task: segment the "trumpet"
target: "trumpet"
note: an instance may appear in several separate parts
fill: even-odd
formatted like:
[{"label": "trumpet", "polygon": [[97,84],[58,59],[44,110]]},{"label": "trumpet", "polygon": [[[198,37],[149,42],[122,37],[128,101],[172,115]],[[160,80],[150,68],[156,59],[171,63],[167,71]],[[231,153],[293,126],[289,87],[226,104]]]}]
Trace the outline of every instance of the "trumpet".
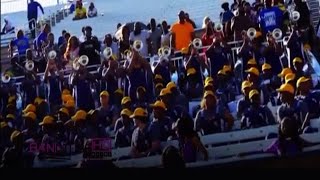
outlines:
[{"label": "trumpet", "polygon": [[133,47],[137,52],[140,52],[143,48],[143,44],[141,40],[136,40],[135,42],[134,40]]},{"label": "trumpet", "polygon": [[218,32],[222,32],[223,30],[223,25],[221,23],[217,23],[214,28],[215,31]]},{"label": "trumpet", "polygon": [[276,40],[278,40],[282,38],[282,32],[279,28],[275,28],[277,29],[274,29],[272,33],[272,37]]},{"label": "trumpet", "polygon": [[192,44],[196,49],[200,49],[202,46],[202,40],[199,38],[195,38],[192,43]]},{"label": "trumpet", "polygon": [[256,36],[257,31],[256,30],[255,28],[249,28],[247,31],[247,35],[250,40],[254,39]]},{"label": "trumpet", "polygon": [[108,47],[106,47],[103,52],[104,57],[108,60],[110,59],[111,56],[112,58],[113,51],[112,53],[112,48]]},{"label": "trumpet", "polygon": [[170,48],[167,46],[165,46],[161,48],[158,50],[158,53],[159,57],[166,56],[164,57],[169,57],[170,55]]},{"label": "trumpet", "polygon": [[25,64],[25,69],[28,71],[32,71],[34,68],[34,62],[31,60],[27,60]]},{"label": "trumpet", "polygon": [[294,22],[297,22],[300,18],[300,13],[297,11],[293,11],[291,14],[291,15],[290,19]]},{"label": "trumpet", "polygon": [[6,73],[1,76],[1,80],[3,83],[7,83],[10,82],[11,78],[12,77],[8,74]]},{"label": "trumpet", "polygon": [[89,60],[88,56],[84,55],[83,55],[79,57],[78,61],[79,65],[83,66],[87,66],[89,62]]},{"label": "trumpet", "polygon": [[57,54],[58,53],[54,50],[51,50],[48,54],[48,58],[51,60],[56,58]]}]

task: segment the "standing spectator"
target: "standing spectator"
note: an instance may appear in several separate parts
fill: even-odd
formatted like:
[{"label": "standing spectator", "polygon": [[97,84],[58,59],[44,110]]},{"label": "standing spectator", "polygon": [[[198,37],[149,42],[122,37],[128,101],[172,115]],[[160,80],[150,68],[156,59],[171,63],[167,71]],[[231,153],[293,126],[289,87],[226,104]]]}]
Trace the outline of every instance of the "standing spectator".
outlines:
[{"label": "standing spectator", "polygon": [[161,47],[167,46],[171,48],[171,32],[169,32],[168,26],[166,21],[162,21],[161,26],[162,30],[161,41]]},{"label": "standing spectator", "polygon": [[172,25],[171,29],[172,35],[172,45],[175,49],[176,50],[180,50],[189,46],[194,37],[194,30],[193,26],[190,23],[186,21],[184,11],[180,11],[179,14],[179,21]]},{"label": "standing spectator", "polygon": [[224,11],[225,12],[221,12],[220,15],[220,20],[223,25],[224,25],[231,20],[234,16],[234,15],[230,9],[229,7],[229,3],[228,2],[224,2],[221,6],[221,7]]},{"label": "standing spectator", "polygon": [[4,17],[4,24],[2,29],[0,33],[1,35],[9,33],[14,32],[15,27],[13,26],[11,22],[8,18],[9,17]]},{"label": "standing spectator", "polygon": [[72,61],[78,57],[79,57],[79,52],[80,44],[78,38],[75,36],[71,36],[68,41],[65,53],[64,52],[64,57],[65,61]]},{"label": "standing spectator", "polygon": [[232,18],[231,23],[231,32],[233,32],[234,36],[234,40],[241,40],[241,33],[242,31],[246,31],[251,27],[253,26],[251,21],[249,17],[247,16],[245,16],[245,12],[243,7],[239,7],[238,12],[240,12],[236,16]]},{"label": "standing spectator", "polygon": [[215,36],[214,35],[214,31],[211,20],[210,22],[208,22],[205,28],[205,32],[202,37],[201,39],[202,41],[202,46],[210,46],[212,43]]},{"label": "standing spectator", "polygon": [[66,30],[62,30],[62,34],[58,39],[58,46],[60,46],[67,41],[65,39],[65,34],[68,32]]},{"label": "standing spectator", "polygon": [[265,0],[265,8],[260,11],[259,16],[260,27],[264,35],[265,35],[269,32],[271,32],[275,29],[278,28],[282,28],[283,22],[283,13],[278,7],[274,6],[272,8],[271,2],[272,4],[272,0]]},{"label": "standing spectator", "polygon": [[207,24],[207,23],[211,21],[209,17],[207,16],[205,16],[203,20],[202,28],[206,28]]},{"label": "standing spectator", "polygon": [[24,36],[24,34],[22,30],[19,30],[17,33],[16,39],[11,41],[11,44],[10,42],[9,47],[10,57],[13,57],[14,47],[17,47],[19,56],[25,56],[26,52],[27,49],[30,48],[29,44],[29,40],[28,38]]},{"label": "standing spectator", "polygon": [[185,18],[186,22],[188,22],[194,27],[192,28],[197,28],[195,22],[191,19],[190,18],[188,13],[185,13]]},{"label": "standing spectator", "polygon": [[90,26],[86,26],[85,29],[85,40],[84,42],[80,44],[79,52],[79,56],[83,55],[87,55],[89,59],[89,61],[88,65],[93,65],[100,64],[100,43],[93,39],[92,34],[92,29]]},{"label": "standing spectator", "polygon": [[37,1],[31,0],[30,0],[28,4],[28,9],[27,7],[28,16],[27,14],[29,24],[29,28],[31,32],[32,36],[32,38],[35,38],[36,36],[35,32],[37,19],[38,17],[38,6],[41,10],[43,15],[44,13],[44,11],[42,6]]},{"label": "standing spectator", "polygon": [[49,24],[45,24],[43,29],[42,31],[35,40],[35,48],[38,52],[39,54],[41,51],[43,46],[44,47],[47,43],[47,37],[50,32],[51,32],[51,28]]},{"label": "standing spectator", "polygon": [[150,21],[150,28],[151,28],[149,32],[150,33],[151,49],[151,55],[157,54],[159,47],[160,49],[161,39],[161,30],[157,27],[156,26],[156,22],[154,18],[153,17]]},{"label": "standing spectator", "polygon": [[134,28],[133,32],[130,33],[129,40],[131,45],[133,45],[136,40],[138,40],[142,41],[143,45],[143,47],[141,51],[140,50],[140,55],[144,57],[148,56],[150,51],[149,52],[150,42],[150,32],[146,31],[148,30],[144,30],[141,28],[141,24],[138,22],[137,21],[134,25]]}]

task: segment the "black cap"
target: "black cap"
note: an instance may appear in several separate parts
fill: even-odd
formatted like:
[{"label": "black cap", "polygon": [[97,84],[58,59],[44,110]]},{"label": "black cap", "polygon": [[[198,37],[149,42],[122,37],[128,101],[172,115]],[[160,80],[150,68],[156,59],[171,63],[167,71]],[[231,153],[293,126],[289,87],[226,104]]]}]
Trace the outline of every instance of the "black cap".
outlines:
[{"label": "black cap", "polygon": [[181,15],[185,15],[185,12],[181,10],[178,15],[181,16]]},{"label": "black cap", "polygon": [[85,29],[86,30],[92,31],[92,30],[91,26],[86,26]]}]

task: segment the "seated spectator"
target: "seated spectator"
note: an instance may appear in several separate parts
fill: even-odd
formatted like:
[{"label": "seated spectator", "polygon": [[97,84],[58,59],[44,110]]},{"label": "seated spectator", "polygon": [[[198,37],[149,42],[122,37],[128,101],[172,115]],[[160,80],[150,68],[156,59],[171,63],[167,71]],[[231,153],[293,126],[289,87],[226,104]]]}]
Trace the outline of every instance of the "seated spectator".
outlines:
[{"label": "seated spectator", "polygon": [[95,7],[93,2],[91,2],[89,6],[88,12],[88,16],[89,18],[94,17],[96,17],[98,15],[97,10]]},{"label": "seated spectator", "polygon": [[185,168],[186,166],[184,161],[179,151],[176,147],[172,146],[169,146],[165,148],[162,154],[162,165],[164,168],[173,169]]},{"label": "seated spectator", "polygon": [[293,157],[297,155],[302,152],[304,147],[311,146],[315,144],[307,141],[304,139],[300,137],[299,128],[299,126],[297,122],[293,120],[288,117],[285,117],[281,122],[279,126],[279,130],[278,139],[269,146],[265,151],[266,152],[275,154],[282,157]]},{"label": "seated spectator", "polygon": [[14,33],[14,31],[15,27],[13,26],[11,22],[8,18],[9,17],[4,17],[4,25],[0,33],[0,35],[3,35],[9,33]]},{"label": "seated spectator", "polygon": [[160,146],[160,142],[163,141],[167,141],[168,137],[172,134],[172,121],[169,116],[168,118],[165,114],[166,107],[163,101],[156,101],[155,103],[150,106],[153,108],[153,118],[150,124],[149,129],[151,137],[151,139]]},{"label": "seated spectator", "polygon": [[197,132],[201,132],[202,135],[206,135],[216,133],[222,132],[224,130],[223,126],[224,126],[223,118],[217,111],[217,100],[215,95],[210,91],[206,91],[204,94],[202,102],[202,108],[197,114],[195,119],[194,128]]},{"label": "seated spectator", "polygon": [[185,162],[187,163],[192,162],[196,162],[197,158],[197,152],[199,151],[203,154],[204,160],[208,160],[208,153],[204,145],[202,144],[200,139],[198,135],[193,129],[193,123],[192,119],[188,118],[179,118],[175,124],[175,128],[177,136],[178,136],[179,142],[180,151]]},{"label": "seated spectator", "polygon": [[81,1],[77,1],[76,5],[75,14],[75,18],[74,16],[73,20],[78,20],[87,18],[87,12],[85,7],[83,7],[83,5]]},{"label": "seated spectator", "polygon": [[133,120],[129,117],[133,114],[132,113],[129,109],[123,109],[120,114],[122,116],[116,121],[115,130],[114,128],[115,134],[115,146],[116,148],[121,147],[127,147],[131,145],[132,134],[134,129],[134,125]]},{"label": "seated spectator", "polygon": [[158,151],[158,147],[154,148],[150,140],[150,135],[148,129],[148,114],[146,110],[142,108],[136,108],[134,112],[129,118],[133,118],[134,122],[134,126],[136,127],[133,132],[132,136],[131,147],[131,153],[130,153],[133,158],[148,156],[149,154],[154,152],[154,150]]},{"label": "seated spectator", "polygon": [[244,114],[241,120],[241,128],[257,128],[263,126],[270,125],[275,123],[275,120],[273,115],[270,109],[266,106],[261,105],[260,100],[260,96],[259,92],[255,89],[253,90],[251,90],[249,94],[249,97],[251,104],[247,111]]},{"label": "seated spectator", "polygon": [[249,81],[243,81],[242,83],[241,90],[244,96],[244,97],[239,100],[237,106],[237,117],[240,118],[244,115],[243,114],[250,106],[249,94],[252,89],[251,84]]}]

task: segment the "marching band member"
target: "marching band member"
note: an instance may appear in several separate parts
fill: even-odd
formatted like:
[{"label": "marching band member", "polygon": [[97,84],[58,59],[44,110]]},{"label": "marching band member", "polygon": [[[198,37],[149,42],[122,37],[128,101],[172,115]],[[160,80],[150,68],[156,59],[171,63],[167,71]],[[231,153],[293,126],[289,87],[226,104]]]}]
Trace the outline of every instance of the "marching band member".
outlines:
[{"label": "marching band member", "polygon": [[91,83],[93,79],[92,74],[90,74],[86,68],[87,67],[85,67],[79,63],[79,69],[74,71],[72,75],[71,76],[71,82],[72,84],[75,88],[75,93],[76,107],[80,109],[82,109],[88,111],[95,108],[94,100],[92,94],[90,84]]},{"label": "marching band member", "polygon": [[248,16],[245,16],[245,11],[243,7],[238,7],[238,15],[234,16],[231,20],[231,31],[233,32],[234,36],[234,40],[236,41],[241,40],[241,35],[242,31],[247,31],[252,25],[253,24]]},{"label": "marching band member", "polygon": [[55,59],[50,59],[49,57],[48,61],[44,76],[44,81],[47,85],[47,100],[49,101],[50,107],[50,112],[56,112],[56,111],[61,104],[61,82],[63,79],[63,73],[59,70],[55,61]]},{"label": "marching band member", "polygon": [[246,80],[242,82],[242,84],[241,89],[244,96],[244,97],[239,100],[237,106],[237,117],[240,118],[242,117],[244,112],[248,109],[250,105],[249,94],[252,89],[251,84],[249,81]]},{"label": "marching band member", "polygon": [[260,76],[259,76],[260,74],[258,69],[253,67],[254,68],[251,68],[245,71],[245,72],[249,73],[247,75],[247,80],[251,83],[251,87],[254,89],[258,89],[259,88],[260,80]]},{"label": "marching band member", "polygon": [[141,23],[137,22],[134,24],[134,28],[133,32],[130,33],[129,40],[131,45],[133,45],[134,41],[138,40],[142,41],[143,45],[143,47],[141,51],[140,50],[140,54],[142,57],[146,57],[148,56],[150,51],[149,51],[151,46],[150,37],[150,32],[147,31],[142,29],[140,24]]},{"label": "marching band member", "polygon": [[120,57],[119,51],[119,47],[118,43],[113,41],[112,36],[111,34],[106,34],[104,38],[103,43],[101,50],[103,53],[103,51],[106,47],[110,47],[112,50],[112,55],[114,56],[112,56],[114,60],[118,60]]},{"label": "marching band member", "polygon": [[37,96],[37,84],[39,83],[39,79],[35,71],[27,71],[25,74],[25,78],[22,82],[21,86],[23,93],[23,107],[27,104],[33,103],[35,99]]},{"label": "marching band member", "polygon": [[132,133],[134,129],[133,120],[129,117],[133,114],[132,113],[129,109],[123,109],[121,112],[121,116],[117,121],[115,127],[115,146],[116,148],[120,147],[127,147],[131,145],[131,143]]},{"label": "marching band member", "polygon": [[93,38],[92,35],[92,29],[90,26],[86,26],[84,30],[85,32],[86,40],[82,43],[80,44],[79,51],[79,56],[83,55],[87,55],[89,59],[89,61],[88,65],[95,65],[100,64],[101,60],[100,59],[100,43]]},{"label": "marching band member", "polygon": [[[264,52],[263,51],[263,55],[265,58],[265,62],[271,65],[272,66],[272,70],[274,74],[276,74],[280,73],[282,68],[282,63],[281,65],[280,59],[279,59],[282,54],[282,51],[279,45],[274,38],[273,38],[271,33],[268,33],[267,36],[267,40],[268,44]],[[290,67],[292,67],[291,65]]]},{"label": "marching band member", "polygon": [[262,104],[265,105],[270,101],[271,101],[272,105],[276,105],[276,102],[274,98],[277,96],[276,93],[276,89],[281,86],[281,81],[279,77],[278,76],[273,74],[271,69],[272,69],[271,65],[266,63],[265,62],[262,66],[261,84],[260,85],[261,91],[263,95],[263,99]]},{"label": "marching band member", "polygon": [[[100,92],[104,90],[107,90],[108,92],[115,92],[118,88],[118,77],[117,70],[119,66],[119,64],[116,60],[110,59],[111,60],[104,61],[102,66],[99,70],[99,75],[101,75],[100,88]],[[114,93],[112,93],[110,96],[110,103],[112,104],[116,103],[114,101]],[[104,63],[106,63],[108,64],[108,68],[105,67]],[[102,73],[107,72],[104,74]]]},{"label": "marching band member", "polygon": [[166,60],[162,57],[160,57],[160,61],[157,64],[154,69],[154,74],[158,74],[161,75],[164,84],[166,84],[170,82],[171,80],[171,72],[170,72],[172,68],[172,64],[168,61]]}]

